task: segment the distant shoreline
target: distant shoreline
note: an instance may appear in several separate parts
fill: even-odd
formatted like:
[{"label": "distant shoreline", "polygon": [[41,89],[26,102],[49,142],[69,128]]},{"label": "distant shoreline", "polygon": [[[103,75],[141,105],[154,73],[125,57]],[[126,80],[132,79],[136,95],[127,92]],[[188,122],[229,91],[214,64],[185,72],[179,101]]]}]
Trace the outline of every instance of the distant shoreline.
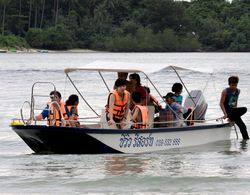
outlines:
[{"label": "distant shoreline", "polygon": [[[27,48],[13,49],[14,48],[10,49],[2,48],[4,49],[0,49],[0,53],[94,53],[99,52],[101,51],[97,51],[88,49],[77,49],[61,50],[50,50],[42,49],[38,49],[30,48],[32,49]],[[102,50],[101,52],[103,52]]]},{"label": "distant shoreline", "polygon": [[[4,48],[0,48],[0,53],[110,53],[110,51],[100,51],[88,49],[77,49],[59,50],[50,50],[44,49],[26,48],[19,48],[21,49],[12,48],[8,49]],[[127,51],[121,52],[123,51],[117,52],[112,52],[115,53],[249,53],[249,51],[239,51],[235,52],[231,51],[225,51],[221,50],[215,51],[208,50],[210,51],[204,50],[199,50],[195,51],[169,51],[165,52],[153,51],[146,51],[148,52],[142,51],[135,51],[137,52],[131,51],[132,52]]]}]

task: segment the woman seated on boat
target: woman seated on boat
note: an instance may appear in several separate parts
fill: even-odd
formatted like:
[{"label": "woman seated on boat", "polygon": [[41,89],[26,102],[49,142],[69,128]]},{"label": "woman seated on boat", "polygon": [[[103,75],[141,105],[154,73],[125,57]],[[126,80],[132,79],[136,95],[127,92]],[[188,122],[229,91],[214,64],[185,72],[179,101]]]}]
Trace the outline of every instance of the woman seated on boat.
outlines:
[{"label": "woman seated on boat", "polygon": [[65,125],[63,120],[61,119],[63,118],[67,120],[68,118],[67,114],[65,110],[65,103],[61,101],[61,93],[57,91],[51,91],[50,94],[51,102],[48,102],[47,105],[41,114],[37,115],[35,118],[35,120],[42,120],[46,118],[47,118],[47,123],[48,125],[63,126]]},{"label": "woman seated on boat", "polygon": [[174,98],[174,94],[170,92],[165,96],[162,97],[165,98],[166,104],[166,108],[160,111],[160,122],[166,122],[164,125],[164,123],[160,126],[174,127],[178,126],[182,126],[182,124],[185,124],[180,121],[183,120],[183,114],[187,112],[188,110],[182,106],[178,103],[176,103]]},{"label": "woman seated on boat", "polygon": [[134,107],[131,113],[132,115],[132,119],[133,125],[130,127],[133,129],[144,129],[148,127],[148,108],[144,105],[142,105],[141,98],[141,96],[139,92],[133,92],[132,95],[132,101],[135,106]]},{"label": "woman seated on boat", "polygon": [[[147,91],[141,84],[141,80],[139,74],[135,73],[131,74],[130,74],[129,78],[135,89],[135,92],[139,92],[141,96],[142,100],[142,105],[148,105],[149,103],[149,99],[150,99]],[[131,111],[132,110],[134,106],[133,103],[132,103],[130,107]]]},{"label": "woman seated on boat", "polygon": [[80,125],[81,124],[77,121],[78,117],[78,111],[77,107],[79,103],[79,99],[77,95],[73,94],[68,97],[68,100],[66,100],[65,107],[66,112],[68,116],[68,119],[67,126],[79,127]]},{"label": "woman seated on boat", "polygon": [[115,82],[116,89],[112,92],[109,94],[107,103],[106,108],[106,115],[108,123],[108,125],[112,128],[117,128],[121,129],[125,128],[126,125],[126,121],[129,109],[130,101],[130,94],[127,90],[126,92],[126,80],[121,78],[118,78]]}]

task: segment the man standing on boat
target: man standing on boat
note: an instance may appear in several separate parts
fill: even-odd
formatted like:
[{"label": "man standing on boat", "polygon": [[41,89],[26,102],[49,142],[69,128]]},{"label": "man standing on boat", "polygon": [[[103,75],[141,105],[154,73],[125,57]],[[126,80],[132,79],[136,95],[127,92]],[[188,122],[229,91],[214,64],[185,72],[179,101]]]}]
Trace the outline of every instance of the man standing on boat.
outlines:
[{"label": "man standing on boat", "polygon": [[240,129],[243,139],[249,139],[249,136],[247,131],[246,126],[242,120],[241,117],[243,115],[247,112],[247,108],[245,107],[237,107],[237,103],[240,92],[240,89],[237,88],[237,85],[239,81],[239,78],[236,76],[230,76],[228,80],[229,87],[223,90],[221,95],[220,106],[224,114],[223,118],[226,119],[227,117],[230,121],[234,121]]},{"label": "man standing on boat", "polygon": [[118,78],[115,83],[116,88],[114,91],[110,93],[108,98],[108,102],[106,106],[107,119],[109,127],[110,126],[116,128],[116,127],[120,129],[124,128],[126,125],[126,121],[128,114],[130,102],[130,94],[127,90],[126,92],[126,80],[122,78]]}]

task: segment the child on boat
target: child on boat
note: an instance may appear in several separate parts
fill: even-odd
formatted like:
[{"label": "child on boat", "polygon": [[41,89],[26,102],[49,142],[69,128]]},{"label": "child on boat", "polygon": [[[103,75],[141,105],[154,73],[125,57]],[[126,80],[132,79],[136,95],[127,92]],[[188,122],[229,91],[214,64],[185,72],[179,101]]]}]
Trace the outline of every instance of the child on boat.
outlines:
[{"label": "child on boat", "polygon": [[67,126],[79,127],[80,125],[80,123],[78,121],[78,108],[77,108],[79,103],[79,99],[77,95],[73,94],[69,96],[65,103],[65,109],[68,116],[68,119]]},{"label": "child on boat", "polygon": [[174,83],[172,87],[172,92],[173,92],[175,96],[174,95],[175,102],[181,105],[182,105],[183,97],[181,94],[182,92],[183,87],[181,83]]},{"label": "child on boat", "polygon": [[133,92],[132,95],[132,101],[135,106],[134,107],[131,113],[132,115],[131,119],[134,124],[130,127],[133,129],[144,129],[148,127],[148,108],[144,105],[142,105],[142,101],[141,94],[138,92]]}]

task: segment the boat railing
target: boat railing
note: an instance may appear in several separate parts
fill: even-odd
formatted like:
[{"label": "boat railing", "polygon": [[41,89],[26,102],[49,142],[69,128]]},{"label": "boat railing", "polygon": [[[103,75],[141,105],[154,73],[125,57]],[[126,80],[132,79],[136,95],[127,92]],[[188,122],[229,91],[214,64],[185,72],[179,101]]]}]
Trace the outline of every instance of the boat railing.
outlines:
[{"label": "boat railing", "polygon": [[[194,120],[166,121],[160,121],[150,123],[147,128],[149,129],[156,128],[165,128],[178,127],[191,126],[195,126],[200,124],[204,125],[204,123],[209,124],[218,124],[219,121],[222,125],[224,122],[223,118],[219,118],[204,120]],[[86,117],[84,118],[80,118],[79,117],[78,122],[80,122],[80,128],[94,128],[92,127],[103,129],[112,129],[111,127],[107,128],[108,126],[108,122],[106,122],[98,120],[94,120],[92,119],[97,119],[100,117]],[[30,125],[34,124],[30,119],[20,118],[15,118],[13,119],[12,120],[11,125]],[[130,129],[132,125],[137,124],[144,124],[141,122],[137,122],[135,123],[131,121],[127,121],[123,123],[127,125],[128,125],[126,129]],[[72,122],[75,120],[64,120],[64,122],[62,126],[65,126],[66,123],[72,121]],[[46,119],[44,119],[38,122],[46,122],[47,127],[48,126],[55,126],[53,125],[48,125]],[[192,122],[192,125],[187,125],[187,122]],[[122,123],[120,123],[115,123],[115,125],[118,125]],[[36,123],[39,121],[34,121],[36,126]]]},{"label": "boat railing", "polygon": [[23,110],[25,104],[26,106],[26,103],[29,107],[31,111],[31,103],[29,101],[25,101],[22,105],[20,109],[20,114],[22,122],[23,122],[24,124],[26,119],[24,119]]},{"label": "boat railing", "polygon": [[56,91],[56,89],[55,85],[51,82],[36,82],[32,85],[31,92],[31,99],[30,103],[31,101],[30,118],[31,121],[35,120],[35,97],[48,97],[48,95],[40,94],[35,94],[34,91],[35,87],[40,84],[47,84],[52,86],[53,87],[53,91]]}]

